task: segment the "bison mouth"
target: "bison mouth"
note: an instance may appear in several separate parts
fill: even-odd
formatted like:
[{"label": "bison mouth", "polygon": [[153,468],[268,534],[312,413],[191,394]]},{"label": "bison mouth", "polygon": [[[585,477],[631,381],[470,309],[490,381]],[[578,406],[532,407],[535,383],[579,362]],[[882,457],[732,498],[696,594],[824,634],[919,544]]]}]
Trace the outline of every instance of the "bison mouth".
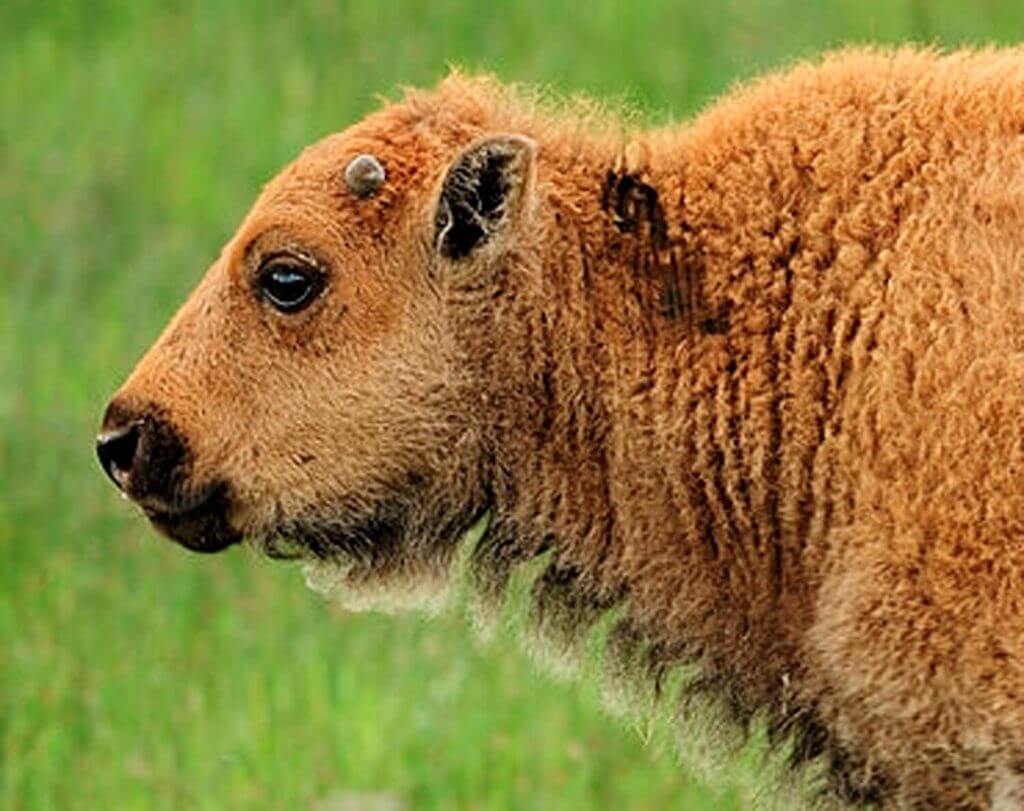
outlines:
[{"label": "bison mouth", "polygon": [[188,500],[185,507],[177,508],[143,506],[143,511],[156,530],[190,550],[202,553],[213,553],[218,552],[242,540],[242,535],[229,524],[227,517],[229,504],[228,487],[218,484],[205,489],[195,497]]}]

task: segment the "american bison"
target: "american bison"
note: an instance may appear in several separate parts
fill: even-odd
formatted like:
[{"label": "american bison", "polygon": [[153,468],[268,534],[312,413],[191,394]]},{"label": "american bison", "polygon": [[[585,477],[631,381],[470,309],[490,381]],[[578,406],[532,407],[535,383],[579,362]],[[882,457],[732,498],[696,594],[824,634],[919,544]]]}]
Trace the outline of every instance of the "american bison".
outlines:
[{"label": "american bison", "polygon": [[654,130],[634,128],[584,103],[555,103],[489,79],[454,74],[430,92],[415,91],[308,149],[266,187],[240,229],[108,407],[97,446],[103,467],[161,531],[193,550],[213,552],[245,539],[272,555],[300,557],[353,600],[384,593],[406,598],[439,593],[458,567],[482,611],[501,605],[512,579],[528,570],[531,620],[548,649],[570,657],[600,634],[609,670],[679,710],[681,736],[691,735],[690,711],[715,706],[723,748],[756,728],[783,753],[808,803],[934,808],[1013,807],[1024,801],[1024,51],[848,50],[739,88],[686,124]]}]

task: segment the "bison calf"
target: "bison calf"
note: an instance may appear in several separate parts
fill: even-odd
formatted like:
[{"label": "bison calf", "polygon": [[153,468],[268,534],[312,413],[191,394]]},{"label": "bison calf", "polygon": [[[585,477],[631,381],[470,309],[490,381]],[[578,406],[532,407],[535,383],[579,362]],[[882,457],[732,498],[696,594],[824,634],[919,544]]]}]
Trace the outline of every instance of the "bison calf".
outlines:
[{"label": "bison calf", "polygon": [[[486,79],[453,75],[432,92],[414,92],[309,149],[267,186],[233,239],[112,401],[97,444],[103,468],[160,530],[191,549],[213,552],[246,538],[272,555],[299,557],[354,599],[386,589],[400,596],[437,590],[460,562],[480,606],[500,606],[512,577],[530,570],[530,614],[547,647],[570,656],[600,633],[609,667],[679,707],[685,737],[687,709],[710,703],[740,732],[756,727],[785,752],[811,803],[880,803],[887,807],[1011,807],[1024,798],[1024,195],[1024,51],[936,53],[849,51],[737,90],[685,126],[637,132],[582,104],[557,107]],[[458,542],[484,518],[488,529],[465,550]]]}]

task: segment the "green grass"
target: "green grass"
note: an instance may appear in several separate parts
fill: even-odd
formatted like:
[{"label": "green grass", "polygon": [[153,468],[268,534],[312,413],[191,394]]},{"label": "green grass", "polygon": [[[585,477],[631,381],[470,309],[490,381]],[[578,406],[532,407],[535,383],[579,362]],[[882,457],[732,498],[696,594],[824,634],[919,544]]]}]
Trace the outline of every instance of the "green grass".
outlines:
[{"label": "green grass", "polygon": [[483,647],[458,615],[435,619],[342,614],[303,586],[297,572],[237,551],[212,559],[196,558],[156,538],[104,481],[93,460],[92,439],[104,402],[211,260],[265,180],[307,143],[354,120],[401,84],[432,84],[451,63],[631,103],[657,121],[688,116],[740,77],[844,42],[922,40],[943,43],[1005,41],[1024,29],[1024,6],[1015,0],[741,3],[537,0],[517,5],[457,1],[276,4],[265,2],[5,2],[0,10],[0,578],[0,806],[7,808],[302,808],[339,791],[383,791],[416,808],[729,808],[736,798],[703,787],[677,767],[670,754],[601,712],[594,685],[568,686],[541,677],[504,635]]}]

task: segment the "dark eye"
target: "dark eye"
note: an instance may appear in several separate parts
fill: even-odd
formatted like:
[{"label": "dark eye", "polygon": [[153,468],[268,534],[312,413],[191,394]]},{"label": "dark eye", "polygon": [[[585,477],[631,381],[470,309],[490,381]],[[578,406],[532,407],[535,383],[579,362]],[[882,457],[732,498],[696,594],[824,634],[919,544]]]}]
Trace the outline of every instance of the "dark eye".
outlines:
[{"label": "dark eye", "polygon": [[307,265],[277,260],[273,260],[260,271],[257,282],[258,289],[263,298],[280,312],[290,314],[302,310],[314,300],[324,287],[324,280],[322,272]]}]

